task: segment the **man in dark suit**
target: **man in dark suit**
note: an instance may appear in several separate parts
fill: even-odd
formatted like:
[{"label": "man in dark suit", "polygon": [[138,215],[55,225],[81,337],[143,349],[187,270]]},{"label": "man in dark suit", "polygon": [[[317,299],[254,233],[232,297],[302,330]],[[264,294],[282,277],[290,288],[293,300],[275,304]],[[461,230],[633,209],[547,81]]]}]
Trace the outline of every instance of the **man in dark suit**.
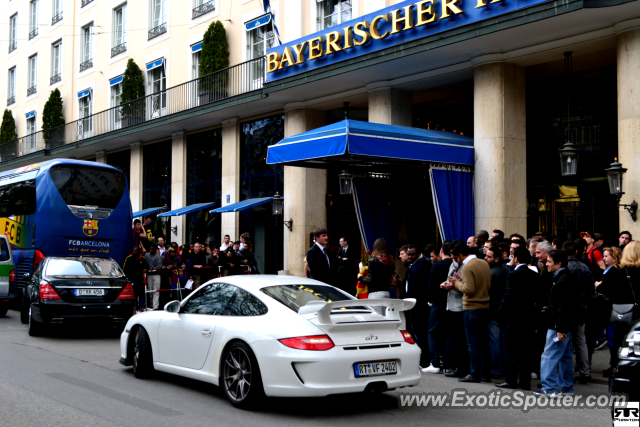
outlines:
[{"label": "man in dark suit", "polygon": [[514,250],[514,259],[515,269],[508,274],[504,295],[497,311],[497,316],[505,331],[505,340],[507,355],[506,377],[504,382],[496,385],[497,387],[510,389],[521,388],[525,390],[530,390],[532,365],[531,348],[531,338],[534,334],[536,319],[536,293],[540,285],[540,275],[527,267],[531,261],[531,254],[526,248],[520,247]]},{"label": "man in dark suit", "polygon": [[346,237],[340,237],[340,247],[335,259],[337,267],[337,276],[335,286],[352,295],[356,292],[357,281],[359,254],[355,247],[350,246]]},{"label": "man in dark suit", "polygon": [[335,282],[332,270],[333,268],[326,246],[328,243],[328,230],[323,227],[317,227],[314,231],[315,241],[314,245],[309,249],[306,256],[310,274],[312,279],[331,285]]},{"label": "man in dark suit", "polygon": [[401,298],[415,298],[417,301],[415,306],[410,310],[404,312],[406,317],[406,328],[412,334],[422,351],[420,366],[427,368],[430,364],[430,358],[428,340],[428,329],[430,313],[430,309],[427,296],[429,281],[432,265],[425,257],[421,257],[421,248],[417,245],[410,245],[407,254],[410,261],[405,277],[405,281],[401,286]]}]

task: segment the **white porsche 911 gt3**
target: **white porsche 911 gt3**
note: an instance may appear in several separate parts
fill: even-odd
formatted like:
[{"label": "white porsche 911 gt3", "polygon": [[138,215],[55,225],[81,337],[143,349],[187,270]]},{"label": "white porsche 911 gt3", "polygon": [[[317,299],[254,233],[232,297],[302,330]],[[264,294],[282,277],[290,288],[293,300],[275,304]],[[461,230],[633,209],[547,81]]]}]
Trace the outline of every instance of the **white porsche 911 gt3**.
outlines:
[{"label": "white porsche 911 gt3", "polygon": [[[234,405],[244,407],[251,405],[262,395],[291,397],[316,396],[367,391],[381,391],[417,385],[421,376],[419,366],[420,350],[409,333],[402,330],[400,312],[413,308],[415,299],[398,300],[392,299],[357,300],[334,287],[310,279],[286,276],[253,275],[217,278],[201,286],[182,302],[172,301],[162,310],[144,312],[130,318],[121,337],[121,365],[132,366],[136,377],[145,378],[157,370],[219,385]],[[383,316],[371,307],[387,307]]]}]

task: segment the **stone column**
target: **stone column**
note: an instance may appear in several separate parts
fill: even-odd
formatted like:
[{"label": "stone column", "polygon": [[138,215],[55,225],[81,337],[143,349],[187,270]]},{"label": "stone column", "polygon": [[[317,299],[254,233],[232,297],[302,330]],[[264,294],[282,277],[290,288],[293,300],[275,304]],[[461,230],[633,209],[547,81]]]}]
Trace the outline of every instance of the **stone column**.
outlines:
[{"label": "stone column", "polygon": [[526,236],[527,226],[526,143],[525,78],[525,69],[503,62],[493,62],[476,66],[474,73],[474,131],[475,165],[474,175],[475,225],[476,230],[486,230],[501,229],[507,234],[518,233]]},{"label": "stone column", "polygon": [[[292,232],[284,226],[284,270],[288,270],[291,275],[302,276],[304,269],[303,260],[309,247],[309,234],[318,226],[327,226],[327,212],[325,203],[327,188],[327,171],[323,169],[315,169],[284,166],[284,210],[283,221],[293,220]],[[326,122],[326,116],[323,111],[301,108],[299,109],[285,110],[285,137],[302,133],[323,126]]]},{"label": "stone column", "polygon": [[[171,174],[171,204],[170,209],[173,210],[186,206],[186,186],[187,182],[186,167],[186,150],[187,142],[184,132],[172,133]],[[185,234],[186,226],[186,216],[171,217],[171,227],[177,226],[176,234],[169,230],[167,232],[169,236],[168,240],[178,242],[182,244],[186,243],[186,238]]]},{"label": "stone column", "polygon": [[102,151],[98,151],[95,153],[96,157],[96,162],[99,163],[106,164],[106,151],[104,150],[100,150]]},{"label": "stone column", "polygon": [[[629,204],[635,201],[640,203],[640,155],[638,151],[640,144],[640,81],[639,77],[640,67],[640,29],[637,28],[617,34],[617,82],[618,104],[618,159],[627,170],[623,178],[623,190],[626,194],[621,199],[621,204]],[[619,214],[619,230],[630,230],[633,234],[637,227],[637,223],[633,221],[629,213],[621,207]],[[613,159],[607,159],[607,163],[613,162]]]},{"label": "stone column", "polygon": [[143,154],[141,142],[137,142],[130,144],[131,149],[130,166],[130,180],[129,184],[130,192],[130,196],[133,212],[140,211],[142,208],[143,175]]},{"label": "stone column", "polygon": [[[239,130],[237,118],[222,121],[223,128],[222,131],[222,180],[221,184],[222,194],[222,206],[239,202],[240,190],[240,161]],[[239,240],[239,213],[222,213],[221,224],[221,236],[229,234],[233,240]]]},{"label": "stone column", "polygon": [[381,86],[377,82],[368,86],[369,90],[368,120],[373,123],[377,123],[412,127],[412,93],[391,88],[387,86]]}]

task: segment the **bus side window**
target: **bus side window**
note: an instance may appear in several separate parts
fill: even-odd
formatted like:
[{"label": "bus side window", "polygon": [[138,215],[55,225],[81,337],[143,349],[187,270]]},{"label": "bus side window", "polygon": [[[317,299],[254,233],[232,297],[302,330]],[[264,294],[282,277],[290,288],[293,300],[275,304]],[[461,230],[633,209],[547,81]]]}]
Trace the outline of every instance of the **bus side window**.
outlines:
[{"label": "bus side window", "polygon": [[0,261],[8,261],[10,258],[9,253],[8,246],[5,240],[0,240]]}]

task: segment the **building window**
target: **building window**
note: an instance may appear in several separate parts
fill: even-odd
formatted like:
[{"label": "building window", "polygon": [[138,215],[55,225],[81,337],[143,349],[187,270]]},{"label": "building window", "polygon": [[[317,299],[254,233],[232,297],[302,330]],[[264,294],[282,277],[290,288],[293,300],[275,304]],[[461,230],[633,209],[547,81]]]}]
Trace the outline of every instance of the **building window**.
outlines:
[{"label": "building window", "polygon": [[113,130],[121,128],[121,108],[114,108],[119,106],[121,102],[122,86],[122,76],[115,78],[110,81],[110,96],[111,116],[111,121]]},{"label": "building window", "polygon": [[92,57],[93,41],[93,23],[90,24],[82,28],[81,34],[82,40],[81,53],[81,57],[80,72],[81,72],[93,67]]},{"label": "building window", "polygon": [[167,102],[166,95],[166,76],[165,72],[166,62],[164,59],[160,59],[149,64],[147,64],[147,80],[149,88],[148,93],[152,94],[148,98],[148,109],[151,119],[166,115],[166,106]]},{"label": "building window", "polygon": [[201,50],[192,53],[192,79],[195,79],[199,77],[200,56]]},{"label": "building window", "polygon": [[15,91],[16,89],[16,66],[8,70],[8,86],[7,91],[8,95],[7,102],[7,106],[14,104],[16,101]]},{"label": "building window", "polygon": [[[260,58],[266,54],[267,50],[273,47],[275,43],[275,36],[272,23],[270,22],[247,32],[247,46],[248,50],[247,55],[248,60]],[[250,65],[249,70],[248,82],[249,90],[256,90],[261,88],[265,77],[264,61],[256,61]]]},{"label": "building window", "polygon": [[111,55],[113,57],[127,50],[126,40],[127,12],[127,3],[113,10],[113,37]]},{"label": "building window", "polygon": [[26,125],[26,133],[27,135],[24,139],[24,153],[27,154],[36,151],[37,145],[37,129],[35,112],[31,112],[27,114]]},{"label": "building window", "polygon": [[[167,206],[167,210],[171,210],[171,202],[172,142],[169,140],[161,142],[143,146],[143,209],[159,206]],[[166,241],[172,241],[180,237],[170,233],[171,219],[165,221],[156,221],[153,235],[158,236],[166,236]]]},{"label": "building window", "polygon": [[52,45],[51,64],[51,72],[50,83],[51,85],[61,81],[61,58],[62,42],[58,41]]},{"label": "building window", "polygon": [[39,0],[31,0],[29,8],[30,12],[29,17],[29,40],[30,40],[38,35],[38,12]]},{"label": "building window", "polygon": [[317,29],[322,30],[342,23],[352,19],[352,0],[319,0],[317,3]]},{"label": "building window", "polygon": [[17,49],[17,23],[18,15],[17,13],[10,17],[9,30],[10,28],[9,41],[9,53]]},{"label": "building window", "polygon": [[192,19],[195,19],[214,10],[215,10],[215,0],[194,0],[194,8],[192,12]]},{"label": "building window", "polygon": [[166,8],[167,10],[166,0],[150,0],[150,22],[149,26],[148,41],[166,32],[167,31],[166,20]]},{"label": "building window", "polygon": [[78,130],[77,139],[79,140],[93,136],[92,115],[92,89],[86,89],[78,94],[79,110]]},{"label": "building window", "polygon": [[37,54],[32,56],[28,60],[28,83],[27,96],[34,95],[37,91]]},{"label": "building window", "polygon": [[94,0],[81,0],[81,8],[92,2]]},{"label": "building window", "polygon": [[52,24],[50,25],[55,25],[55,24],[63,19],[63,9],[62,11],[63,0],[51,0],[53,1],[52,14]]}]

